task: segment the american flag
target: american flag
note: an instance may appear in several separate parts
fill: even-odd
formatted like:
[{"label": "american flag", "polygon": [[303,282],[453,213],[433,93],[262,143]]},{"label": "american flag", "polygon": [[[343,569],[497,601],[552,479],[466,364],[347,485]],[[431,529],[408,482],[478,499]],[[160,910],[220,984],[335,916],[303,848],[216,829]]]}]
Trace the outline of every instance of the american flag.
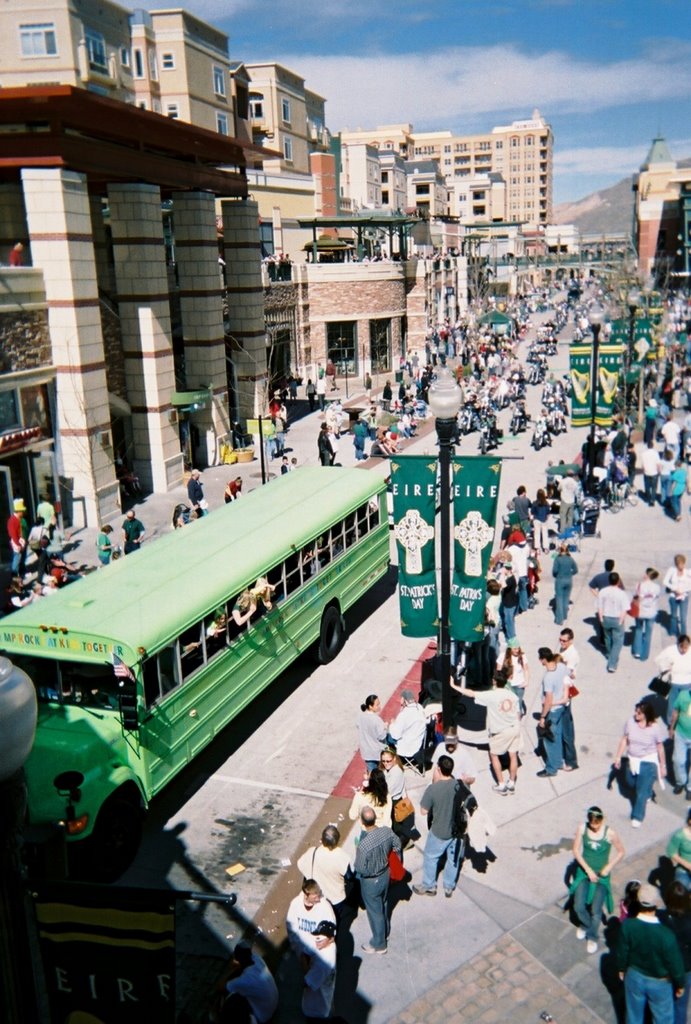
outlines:
[{"label": "american flag", "polygon": [[122,686],[125,681],[135,681],[135,677],[130,668],[118,657],[113,652],[112,656],[113,668],[114,674],[119,681],[119,685]]}]

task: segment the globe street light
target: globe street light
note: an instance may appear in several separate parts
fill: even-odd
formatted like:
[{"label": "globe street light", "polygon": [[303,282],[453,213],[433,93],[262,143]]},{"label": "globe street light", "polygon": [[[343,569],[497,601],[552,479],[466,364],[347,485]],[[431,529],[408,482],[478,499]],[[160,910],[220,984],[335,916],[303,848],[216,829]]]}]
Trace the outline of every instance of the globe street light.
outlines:
[{"label": "globe street light", "polygon": [[595,493],[595,478],[594,474],[595,462],[595,429],[596,423],[599,357],[599,340],[601,329],[605,319],[605,311],[598,303],[589,308],[588,319],[592,332],[593,340],[591,358],[590,396],[591,400],[590,419],[590,430],[588,444],[588,474],[586,488],[590,495]]},{"label": "globe street light", "polygon": [[9,1024],[21,1024],[34,1018],[35,1000],[31,998],[34,990],[22,875],[19,860],[20,839],[26,810],[26,787],[22,768],[33,746],[37,716],[36,692],[30,678],[6,658],[0,656],[0,819],[4,825],[0,845],[0,919],[4,922],[0,932],[0,984],[5,993],[3,1021]]},{"label": "globe street light", "polygon": [[451,456],[457,424],[457,415],[461,405],[462,393],[451,371],[445,366],[439,368],[428,393],[428,404],[435,418],[435,427],[439,442],[440,524],[440,568],[441,572],[440,587],[439,660],[442,688],[442,717],[444,733],[448,734],[454,730],[452,718],[453,705],[450,683],[450,642],[449,619],[451,563],[450,539],[451,535]]}]

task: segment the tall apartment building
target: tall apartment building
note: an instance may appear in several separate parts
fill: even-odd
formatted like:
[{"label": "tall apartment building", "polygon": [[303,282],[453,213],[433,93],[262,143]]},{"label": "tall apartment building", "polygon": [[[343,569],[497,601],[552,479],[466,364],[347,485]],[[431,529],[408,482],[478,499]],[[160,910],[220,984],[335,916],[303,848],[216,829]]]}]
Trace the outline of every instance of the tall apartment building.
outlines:
[{"label": "tall apartment building", "polygon": [[407,184],[405,162],[404,158],[398,153],[391,151],[385,151],[379,150],[379,158],[381,173],[381,204],[384,209],[389,209],[395,212],[403,212],[407,204]]},{"label": "tall apartment building", "polygon": [[325,98],[305,88],[304,78],[282,65],[270,63],[249,63],[245,65],[251,80],[249,103],[252,133],[255,143],[278,151],[282,155],[274,161],[264,161],[265,169],[270,172],[284,171],[290,174],[310,175],[310,154],[315,151],[327,151],[329,144],[329,135],[325,125]]},{"label": "tall apartment building", "polygon": [[111,0],[26,0],[7,0],[0,9],[0,84],[5,87],[32,85],[72,85],[250,143],[248,78],[242,65],[230,65],[227,35],[183,9],[132,12]]},{"label": "tall apartment building", "polygon": [[[385,151],[399,152],[409,160],[431,160],[436,163],[448,186],[475,181],[479,176],[502,175],[506,189],[506,206],[499,219],[524,222],[533,227],[551,222],[553,200],[553,132],[539,111],[535,109],[530,119],[517,121],[505,126],[497,126],[487,133],[468,135],[455,134],[450,131],[416,132],[410,124],[386,125],[367,130],[341,131],[343,144],[366,143]],[[472,212],[473,204],[465,206],[471,220],[487,220],[487,211],[476,215]]]},{"label": "tall apartment building", "polygon": [[382,177],[378,149],[368,144],[353,144],[341,147],[340,182],[341,198],[350,198],[355,208],[378,209],[382,207]]}]

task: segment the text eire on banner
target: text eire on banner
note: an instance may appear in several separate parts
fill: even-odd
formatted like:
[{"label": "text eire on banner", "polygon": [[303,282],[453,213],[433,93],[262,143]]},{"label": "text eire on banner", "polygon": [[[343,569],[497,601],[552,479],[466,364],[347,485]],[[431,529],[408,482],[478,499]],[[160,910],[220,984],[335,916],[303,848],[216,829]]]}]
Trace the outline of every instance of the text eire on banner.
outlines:
[{"label": "text eire on banner", "polygon": [[465,457],[457,456],[453,458],[454,566],[449,613],[450,634],[454,640],[473,643],[483,639],[486,596],[486,577],[494,540],[501,472],[501,460],[495,457]]},{"label": "text eire on banner", "polygon": [[435,524],[437,481],[437,459],[427,455],[407,456],[391,459],[391,481],[393,505],[394,534],[398,556],[399,602],[401,629],[403,635],[414,637],[430,637],[436,634],[439,622],[435,562]]}]

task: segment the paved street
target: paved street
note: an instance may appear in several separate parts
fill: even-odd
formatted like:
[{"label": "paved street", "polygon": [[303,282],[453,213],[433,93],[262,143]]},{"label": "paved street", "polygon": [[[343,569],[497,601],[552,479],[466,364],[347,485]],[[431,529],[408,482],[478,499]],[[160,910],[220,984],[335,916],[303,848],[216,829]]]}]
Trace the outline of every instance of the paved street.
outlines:
[{"label": "paved street", "polygon": [[[634,662],[626,646],[617,675],[607,676],[602,655],[591,643],[593,600],[586,584],[608,556],[614,558],[626,584],[634,585],[648,564],[665,571],[676,552],[689,548],[688,514],[679,525],[641,504],[616,516],[601,515],[601,537],[582,539],[570,621],[582,659],[574,711],[580,770],[551,779],[538,779],[533,712],[539,705],[538,645],[556,645],[558,633],[548,603],[552,593],[549,562],[545,560],[538,607],[518,620],[517,630],[531,665],[523,763],[515,796],[493,794],[486,750],[478,748],[479,734],[468,734],[477,771],[476,795],[498,828],[488,839],[488,864],[465,866],[453,900],[416,898],[404,885],[394,908],[388,957],[359,957],[359,946],[370,937],[363,913],[353,927],[354,957],[339,966],[336,1008],[350,1024],[449,1020],[461,1014],[464,1021],[534,1022],[544,1010],[558,1022],[615,1021],[617,992],[602,983],[612,976],[608,947],[589,957],[557,902],[563,899],[572,838],[587,806],[598,802],[622,836],[627,856],[614,874],[617,896],[628,878],[648,876],[685,811],[683,798],[661,791],[638,832],[629,827],[627,801],[606,783],[623,722],[655,673],[651,663]],[[123,881],[206,891],[236,891],[239,902],[232,912],[188,903],[179,921],[180,999],[194,1020],[202,1020],[212,983],[229,948],[254,921],[259,949],[276,963],[282,998],[277,1020],[282,1024],[300,1021],[300,980],[293,959],[279,957],[285,908],[300,884],[294,861],[330,819],[345,831],[352,787],[361,777],[355,725],[360,702],[372,691],[392,707],[405,680],[419,679],[419,660],[429,652],[423,641],[401,638],[393,573],[349,615],[350,638],[335,663],[321,668],[299,662],[224,733],[153,806],[141,855]],[[505,439],[499,454],[525,457],[504,463],[499,509],[523,482],[532,496],[543,483],[548,459],[571,461],[585,434],[571,431],[536,456],[528,446],[530,435]],[[287,439],[300,463],[316,463],[318,412],[294,422]],[[151,537],[167,529],[176,494],[149,498],[137,508]],[[203,480],[211,510],[222,504],[222,490],[236,466],[206,469]],[[426,424],[409,450],[434,452],[433,424]],[[87,558],[93,549],[92,530],[76,533],[77,557]],[[414,882],[419,881],[423,855],[417,848],[405,857]],[[257,462],[239,468],[247,487],[259,485]],[[345,465],[355,464],[351,439],[343,438],[338,458]],[[418,804],[426,783],[409,773],[410,796]],[[564,340],[550,366],[561,373],[568,365]],[[655,628],[653,655],[669,642],[664,627]],[[478,440],[471,434],[460,449],[475,455]],[[529,389],[529,408],[535,410],[540,388]],[[243,869],[231,877],[226,870],[236,865]],[[386,473],[384,462],[370,471]]]}]

